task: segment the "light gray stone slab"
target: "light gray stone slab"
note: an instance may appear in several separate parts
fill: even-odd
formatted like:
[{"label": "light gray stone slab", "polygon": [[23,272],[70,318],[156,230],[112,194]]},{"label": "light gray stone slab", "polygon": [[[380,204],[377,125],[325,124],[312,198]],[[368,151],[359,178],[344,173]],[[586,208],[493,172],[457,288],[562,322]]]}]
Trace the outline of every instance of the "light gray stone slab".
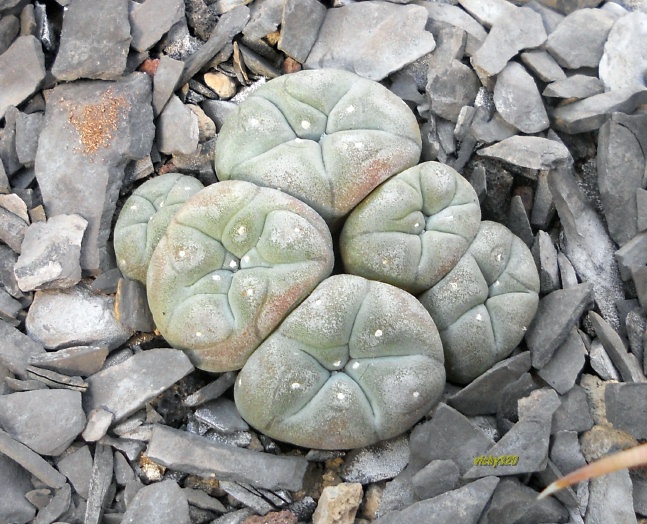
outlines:
[{"label": "light gray stone slab", "polygon": [[144,407],[146,403],[170,387],[194,369],[188,358],[182,351],[169,348],[157,348],[141,352],[121,363],[105,369],[87,378],[89,386],[88,390],[83,400],[85,409],[89,411],[101,406],[114,414],[115,421],[119,421]]},{"label": "light gray stone slab", "polygon": [[57,290],[37,291],[25,322],[28,335],[49,349],[55,349],[79,345],[93,345],[106,346],[111,349],[118,347],[132,335],[132,331],[123,326],[114,316],[114,297],[95,294],[84,285],[80,284],[67,290]]},{"label": "light gray stone slab", "polygon": [[278,456],[215,443],[203,437],[156,424],[146,453],[150,459],[171,469],[201,476],[248,483],[254,486],[269,489],[285,489],[296,491],[302,488],[307,462],[305,458],[293,456]]},{"label": "light gray stone slab", "polygon": [[64,11],[63,24],[58,52],[51,73],[60,81],[71,81],[81,78],[116,80],[122,76],[126,68],[126,62],[131,40],[128,12],[129,0],[104,0],[97,2],[89,2],[85,0],[72,0]]},{"label": "light gray stone slab", "polygon": [[131,6],[129,17],[131,29],[132,39],[131,45],[134,50],[141,52],[146,51],[158,42],[165,33],[177,22],[185,16],[185,5],[183,0],[146,0],[145,2]]},{"label": "light gray stone slab", "polygon": [[515,62],[509,62],[498,75],[494,89],[494,103],[497,110],[506,121],[524,133],[536,133],[545,129],[549,126],[549,120],[536,84],[533,78],[527,72],[523,66]]},{"label": "light gray stone slab", "polygon": [[548,97],[571,99],[584,99],[604,92],[604,87],[602,83],[598,78],[586,75],[576,74],[564,79],[553,82],[546,87],[543,92],[543,96]]},{"label": "light gray stone slab", "polygon": [[457,6],[446,3],[434,2],[425,2],[420,3],[426,9],[428,13],[427,27],[436,37],[442,29],[449,27],[462,29],[466,33],[465,52],[468,56],[472,56],[480,47],[487,36],[485,29],[472,17],[464,10]]},{"label": "light gray stone slab", "polygon": [[140,489],[129,505],[121,520],[122,524],[152,524],[163,522],[182,524],[190,524],[191,520],[189,516],[189,504],[185,492],[180,488],[175,480],[168,479],[161,482],[153,483]]},{"label": "light gray stone slab", "polygon": [[39,289],[69,288],[77,284],[81,278],[80,258],[82,239],[88,223],[84,218],[78,215],[58,215],[50,218],[47,222],[35,222],[27,228],[21,247],[21,252],[14,269],[18,285],[23,292]]},{"label": "light gray stone slab", "polygon": [[8,107],[19,105],[37,91],[45,77],[45,70],[44,55],[39,41],[34,36],[20,36],[13,43],[0,57],[0,119],[3,118]]},{"label": "light gray stone slab", "polygon": [[482,45],[473,56],[471,62],[482,82],[499,73],[505,68],[511,58],[524,49],[536,48],[545,42],[547,37],[540,15],[530,9],[523,7],[515,11],[515,16],[498,19],[491,29]]},{"label": "light gray stone slab", "polygon": [[521,53],[521,60],[532,73],[540,80],[544,82],[553,82],[565,79],[566,75],[557,62],[545,50],[536,50],[532,51]]},{"label": "light gray stone slab", "polygon": [[604,45],[604,51],[599,66],[599,75],[605,86],[605,90],[610,91],[624,88],[645,86],[645,70],[647,70],[647,47],[645,43],[647,39],[647,13],[638,10],[629,13],[617,20],[612,28]]},{"label": "light gray stone slab", "polygon": [[409,447],[407,438],[402,436],[370,446],[350,451],[346,457],[340,475],[345,482],[358,482],[362,484],[367,484],[393,478],[399,474],[409,462]]},{"label": "light gray stone slab", "polygon": [[580,9],[568,15],[549,36],[546,42],[546,49],[562,67],[573,69],[585,67],[597,67],[600,62],[608,35],[615,21],[611,15],[599,9]]},{"label": "light gray stone slab", "polygon": [[108,263],[108,238],[111,232],[111,224],[127,162],[149,156],[154,135],[153,114],[151,103],[151,83],[147,74],[133,73],[116,82],[93,81],[62,84],[53,89],[49,95],[45,117],[45,126],[40,136],[35,165],[36,177],[42,193],[46,213],[49,218],[61,214],[79,214],[88,221],[81,252],[81,268],[97,272]]},{"label": "light gray stone slab", "polygon": [[90,480],[92,471],[93,460],[88,445],[83,445],[75,451],[65,456],[57,462],[57,469],[68,478],[75,490],[79,495],[87,500],[89,493]]},{"label": "light gray stone slab", "polygon": [[432,498],[455,488],[460,477],[460,472],[454,462],[450,460],[434,460],[414,475],[411,480],[416,493],[421,500]]},{"label": "light gray stone slab", "polygon": [[[613,113],[608,121],[602,126],[598,135],[597,161],[598,169],[598,182],[602,205],[610,236],[621,246],[626,245],[635,237],[639,230],[638,221],[638,199],[637,192],[643,188],[643,180],[647,163],[647,159],[644,152],[647,147],[647,114],[627,115],[620,113]],[[622,278],[629,277],[626,269]]]},{"label": "light gray stone slab", "polygon": [[603,93],[589,97],[585,99],[557,107],[551,111],[551,118],[554,129],[572,134],[596,130],[600,128],[613,112],[633,113],[638,106],[647,103],[647,90],[643,87],[629,87]]},{"label": "light gray stone slab", "polygon": [[557,290],[547,295],[540,300],[536,316],[527,331],[525,339],[532,356],[532,364],[535,369],[541,369],[548,363],[557,349],[567,338],[579,321],[582,314],[593,305],[593,286],[589,283],[584,283],[573,288]]},{"label": "light gray stone slab", "polygon": [[517,166],[540,170],[549,170],[564,164],[570,159],[570,153],[564,145],[558,142],[539,137],[515,135],[489,147],[478,150],[478,155],[501,160]]},{"label": "light gray stone slab", "polygon": [[490,499],[499,481],[496,477],[490,476],[465,485],[458,489],[444,493],[433,498],[418,502],[401,511],[394,511],[376,520],[374,524],[413,524],[427,521],[432,515],[434,523],[447,524],[458,522],[469,524],[476,524],[483,510]]},{"label": "light gray stone slab", "polygon": [[300,63],[305,62],[317,38],[318,33],[325,18],[327,10],[325,6],[317,0],[286,0],[283,5],[280,37],[276,47]]},{"label": "light gray stone slab", "polygon": [[29,114],[25,113],[20,113],[16,119],[16,153],[21,164],[30,167],[34,165],[37,149],[38,138],[44,122],[44,115],[41,111]]},{"label": "light gray stone slab", "polygon": [[493,446],[487,451],[488,457],[517,457],[514,464],[507,464],[508,460],[504,459],[503,465],[492,464],[481,465],[474,461],[474,466],[464,474],[464,479],[483,477],[494,474],[503,475],[511,475],[539,471],[545,469],[548,455],[552,416],[560,404],[558,396],[550,387],[534,391],[527,397],[519,401],[519,421]]},{"label": "light gray stone slab", "polygon": [[81,396],[79,392],[61,389],[53,390],[48,389],[14,393],[0,397],[0,424],[11,437],[28,446],[41,455],[56,456],[62,453],[81,432],[85,426],[86,418],[81,405]]},{"label": "light gray stone slab", "polygon": [[[378,81],[433,50],[435,43],[433,36],[424,30],[426,15],[424,8],[416,5],[399,5],[386,2],[358,2],[334,9],[328,9],[316,41],[304,65],[308,69],[333,68],[350,70],[361,76]],[[406,39],[401,38],[401,34],[408,34]]]},{"label": "light gray stone slab", "polygon": [[110,492],[109,488],[112,481],[114,459],[112,450],[109,446],[98,444],[95,447],[92,471],[90,479],[89,492],[85,514],[84,524],[101,524],[104,509],[109,503],[108,496]]},{"label": "light gray stone slab", "polygon": [[619,524],[636,524],[637,520],[633,509],[632,486],[628,470],[625,469],[590,480],[590,495],[585,520],[586,524],[601,524],[612,522]]},{"label": "light gray stone slab", "polygon": [[9,523],[22,524],[26,524],[32,520],[36,513],[36,508],[25,499],[25,494],[33,489],[29,473],[16,462],[4,454],[0,454],[0,521]]},{"label": "light gray stone slab", "polygon": [[595,300],[604,318],[614,327],[620,326],[615,304],[618,299],[624,298],[624,292],[617,265],[612,255],[615,250],[615,246],[609,237],[605,226],[589,201],[578,186],[572,174],[564,169],[550,171],[549,185],[564,231],[564,238],[561,244],[561,249],[573,265],[581,280],[592,284]]},{"label": "light gray stone slab", "polygon": [[531,365],[531,359],[530,352],[523,352],[518,355],[506,359],[496,364],[491,368],[447,400],[448,405],[456,409],[466,416],[487,415],[496,413],[502,392],[505,386],[513,382],[530,369]]},{"label": "light gray stone slab", "polygon": [[548,363],[543,368],[538,371],[538,375],[551,386],[560,394],[565,394],[574,386],[575,382],[585,363],[586,349],[576,329],[572,329],[565,341],[559,346]]},{"label": "light gray stone slab", "polygon": [[66,478],[49,464],[45,459],[28,447],[14,439],[6,432],[0,429],[0,456],[5,455],[22,466],[26,470],[48,486],[57,489],[62,488],[66,482]]},{"label": "light gray stone slab", "polygon": [[174,59],[166,55],[162,55],[159,60],[157,70],[153,79],[153,88],[152,103],[155,116],[160,114],[171,97],[184,68],[183,62]]},{"label": "light gray stone slab", "polygon": [[34,354],[28,357],[28,364],[37,367],[54,371],[72,376],[76,376],[87,377],[97,372],[101,369],[109,351],[107,347],[95,346],[79,346],[75,347],[71,347],[45,353]]},{"label": "light gray stone slab", "polygon": [[5,321],[0,320],[0,338],[3,342],[0,346],[0,363],[19,378],[28,379],[29,377],[26,369],[29,357],[33,355],[40,355],[45,353],[44,347]]},{"label": "light gray stone slab", "polygon": [[619,371],[622,378],[625,382],[647,382],[637,358],[633,354],[628,352],[621,338],[608,322],[599,315],[593,311],[589,311],[588,317],[591,322],[596,333],[613,363]]},{"label": "light gray stone slab", "polygon": [[488,28],[492,27],[499,20],[505,18],[514,17],[516,14],[517,7],[513,4],[505,0],[459,0],[459,4],[483,25]]},{"label": "light gray stone slab", "polygon": [[158,148],[162,153],[173,154],[191,154],[196,152],[198,145],[199,137],[198,118],[176,95],[172,95],[159,116],[156,128],[156,143]]}]

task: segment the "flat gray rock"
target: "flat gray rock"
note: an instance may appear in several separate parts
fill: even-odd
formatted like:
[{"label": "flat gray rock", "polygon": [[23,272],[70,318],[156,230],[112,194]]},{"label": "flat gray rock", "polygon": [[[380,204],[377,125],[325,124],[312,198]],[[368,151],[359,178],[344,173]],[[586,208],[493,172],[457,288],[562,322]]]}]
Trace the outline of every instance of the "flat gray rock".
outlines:
[{"label": "flat gray rock", "polygon": [[156,117],[160,114],[173,94],[178,81],[183,71],[184,66],[183,62],[174,59],[166,55],[160,56],[158,67],[153,78],[153,90],[152,101],[154,113]]},{"label": "flat gray rock", "polygon": [[645,86],[645,70],[647,70],[647,48],[644,44],[647,39],[647,13],[639,11],[633,11],[618,19],[612,28],[604,45],[604,51],[599,66],[599,75],[605,87],[606,92],[624,88]]},{"label": "flat gray rock", "polygon": [[170,387],[194,369],[188,358],[182,351],[169,348],[157,348],[138,353],[124,362],[105,369],[93,375],[87,379],[89,386],[88,390],[83,400],[85,409],[89,411],[101,406],[114,413],[115,421],[119,421],[144,407],[146,403]]},{"label": "flat gray rock", "polygon": [[0,319],[0,338],[3,342],[0,346],[0,363],[19,378],[25,379],[29,378],[26,368],[28,364],[28,359],[34,355],[45,355],[45,350],[43,345],[36,342],[26,335],[5,321]]},{"label": "flat gray rock", "polygon": [[612,380],[617,381],[621,381],[621,376],[598,337],[590,343],[589,358],[590,365],[600,378],[606,381]]},{"label": "flat gray rock", "polygon": [[573,288],[557,290],[540,299],[537,313],[526,334],[525,339],[532,356],[532,364],[535,369],[541,369],[548,363],[557,349],[567,338],[585,310],[593,306],[593,286],[589,283],[585,283]]},{"label": "flat gray rock", "polygon": [[505,140],[517,134],[518,130],[513,126],[504,120],[498,112],[495,112],[493,116],[488,120],[485,114],[477,114],[473,120],[469,131],[476,141],[488,144]]},{"label": "flat gray rock", "polygon": [[345,458],[344,465],[339,475],[346,482],[357,482],[363,484],[367,484],[395,477],[405,468],[409,461],[409,446],[407,438],[402,436],[367,447],[351,450]]},{"label": "flat gray rock", "polygon": [[539,269],[540,283],[540,294],[544,295],[552,292],[560,288],[560,278],[557,254],[554,244],[549,234],[540,229],[535,237],[535,241],[531,249],[532,254]]},{"label": "flat gray rock", "polygon": [[8,433],[0,429],[0,457],[6,456],[13,460],[46,485],[53,488],[60,489],[66,484],[66,478],[54,468],[44,459],[38,454],[25,445],[12,438]]},{"label": "flat gray rock", "polygon": [[579,334],[576,329],[572,329],[565,340],[556,350],[549,362],[537,372],[539,376],[556,390],[560,394],[565,394],[574,386],[577,378],[585,363],[586,349]]},{"label": "flat gray rock", "polygon": [[589,484],[590,495],[585,520],[586,524],[603,524],[612,522],[616,524],[636,524],[637,520],[633,509],[632,488],[631,479],[628,470],[624,469],[591,480]]},{"label": "flat gray rock", "polygon": [[86,444],[58,461],[56,465],[59,471],[66,476],[78,494],[87,500],[89,493],[90,480],[92,471],[93,461],[92,456]]},{"label": "flat gray rock", "polygon": [[533,392],[527,397],[519,401],[519,421],[493,446],[488,450],[486,459],[492,457],[499,461],[503,458],[502,464],[492,464],[480,465],[475,458],[473,467],[463,475],[465,479],[482,477],[494,474],[501,475],[512,475],[540,471],[545,468],[548,455],[552,416],[560,404],[558,396],[553,389],[545,388]]},{"label": "flat gray rock", "polygon": [[39,112],[29,114],[25,113],[20,113],[16,119],[16,154],[21,164],[29,167],[33,167],[37,150],[38,138],[44,122],[44,113]]},{"label": "flat gray rock", "polygon": [[521,375],[529,370],[531,366],[531,357],[530,352],[523,352],[518,355],[506,359],[496,364],[491,368],[447,400],[447,404],[459,411],[466,416],[486,415],[495,414],[500,400],[501,395],[505,386],[517,380]]},{"label": "flat gray rock", "polygon": [[[598,135],[597,163],[598,167],[598,181],[602,205],[611,238],[621,246],[626,244],[639,232],[638,221],[637,190],[643,189],[643,179],[647,163],[645,152],[647,145],[647,114],[627,115],[620,113],[613,113],[608,121],[602,126]],[[626,272],[623,277],[629,276]]]},{"label": "flat gray rock", "polygon": [[157,146],[161,152],[169,154],[191,154],[196,152],[198,146],[199,138],[198,118],[176,95],[172,95],[159,116],[156,127],[156,142]]},{"label": "flat gray rock", "polygon": [[485,29],[472,17],[464,10],[457,6],[438,2],[423,2],[419,4],[426,8],[428,15],[427,24],[433,34],[437,34],[443,29],[449,27],[462,29],[466,33],[465,50],[465,54],[472,56],[481,46],[487,35]]},{"label": "flat gray rock", "polygon": [[562,431],[568,431],[583,432],[593,428],[594,422],[590,414],[586,391],[579,385],[577,384],[565,394],[560,397],[561,406],[555,412],[553,419],[553,434]]},{"label": "flat gray rock", "polygon": [[586,461],[581,452],[577,431],[560,431],[554,434],[550,454],[550,458],[563,474],[567,474],[577,469],[586,465]]},{"label": "flat gray rock", "polygon": [[20,21],[16,16],[10,15],[4,15],[0,21],[0,54],[4,53],[19,34],[20,32]]},{"label": "flat gray rock", "polygon": [[552,169],[567,162],[570,157],[568,149],[561,143],[540,137],[516,135],[476,152],[478,155],[501,160],[514,165],[531,169],[544,170]]},{"label": "flat gray rock", "polygon": [[573,69],[588,67],[596,68],[600,62],[608,35],[615,21],[613,17],[601,9],[580,9],[568,15],[548,37],[546,44],[546,49],[562,67]]},{"label": "flat gray rock", "polygon": [[584,99],[604,92],[604,87],[602,83],[598,78],[586,75],[576,74],[564,79],[553,82],[546,87],[543,92],[543,96],[548,97],[571,99]]},{"label": "flat gray rock", "polygon": [[72,376],[76,376],[87,377],[97,372],[101,369],[109,351],[107,347],[93,346],[77,346],[44,353],[35,354],[28,357],[28,365],[45,369]]},{"label": "flat gray rock", "polygon": [[0,120],[4,117],[6,111],[9,106],[17,106],[27,99],[38,90],[45,77],[45,72],[44,56],[40,42],[34,36],[20,36],[13,43],[0,57]]},{"label": "flat gray rock", "polygon": [[38,515],[33,524],[43,524],[53,522],[67,512],[70,507],[71,501],[71,488],[69,484],[65,484],[61,489],[56,491],[53,497],[46,506],[39,511]]},{"label": "flat gray rock", "polygon": [[68,288],[77,284],[81,279],[80,255],[82,239],[88,223],[85,219],[78,215],[58,215],[51,218],[46,222],[35,222],[27,228],[21,248],[21,253],[16,263],[14,271],[18,285],[22,291],[30,291],[38,289],[53,289]]},{"label": "flat gray rock", "polygon": [[478,78],[470,68],[458,60],[451,59],[435,74],[429,76],[426,90],[432,113],[452,122],[457,122],[461,109],[465,106],[471,106],[474,102],[480,86]]},{"label": "flat gray rock", "polygon": [[488,28],[492,27],[498,21],[503,18],[514,17],[516,14],[517,7],[511,3],[504,0],[459,0],[459,4],[483,25]]},{"label": "flat gray rock", "polygon": [[106,445],[98,444],[95,447],[92,471],[90,479],[89,492],[85,513],[84,524],[102,524],[103,509],[108,506],[110,502],[109,497],[110,493],[109,489],[112,481],[114,460],[112,447]]},{"label": "flat gray rock", "polygon": [[471,424],[467,418],[459,412],[443,403],[440,403],[431,420],[415,427],[410,436],[410,461],[408,470],[412,473],[417,472],[433,460],[454,460],[462,475],[473,466],[474,458],[483,454],[495,443],[481,431]]},{"label": "flat gray rock", "polygon": [[151,484],[140,489],[128,506],[121,520],[122,524],[154,524],[164,522],[183,524],[190,524],[191,520],[189,516],[189,504],[186,494],[178,485],[176,481],[171,479]]},{"label": "flat gray rock", "polygon": [[79,345],[99,345],[114,349],[124,342],[132,335],[132,331],[123,326],[114,316],[114,297],[94,294],[86,287],[81,284],[69,289],[42,291],[36,292],[25,322],[26,329],[29,336],[49,349],[55,349]]},{"label": "flat gray rock", "polygon": [[643,439],[647,438],[647,415],[644,400],[647,389],[647,383],[618,383],[614,384],[607,384],[605,388],[605,396],[606,414],[607,418],[616,429],[620,429],[629,433],[636,439]]},{"label": "flat gray rock", "polygon": [[507,478],[501,480],[492,497],[492,501],[479,522],[481,524],[493,524],[517,522],[568,522],[568,510],[554,498],[549,498],[539,501],[537,499],[538,492],[520,482],[515,478]]},{"label": "flat gray rock", "polygon": [[241,417],[233,401],[225,398],[218,398],[204,404],[194,412],[194,416],[202,423],[222,434],[232,434],[239,431],[245,431],[249,430],[249,426]]},{"label": "flat gray rock", "polygon": [[494,103],[497,110],[506,121],[524,133],[536,133],[549,127],[549,120],[536,84],[533,78],[527,72],[523,66],[515,62],[509,62],[498,75],[494,89]]},{"label": "flat gray rock", "polygon": [[317,39],[318,32],[326,16],[327,10],[325,6],[317,0],[286,0],[283,5],[280,36],[277,45],[279,49],[300,63],[304,63]]},{"label": "flat gray rock", "polygon": [[565,73],[550,54],[543,50],[536,50],[532,51],[521,53],[521,60],[526,66],[537,78],[543,82],[553,82],[566,79]]},{"label": "flat gray rock", "polygon": [[498,478],[490,476],[468,484],[458,489],[444,493],[433,498],[418,502],[401,511],[392,512],[376,520],[374,524],[416,524],[428,521],[431,515],[434,523],[447,524],[459,522],[466,524],[476,524],[483,510],[490,499],[499,481]]},{"label": "flat gray rock", "polygon": [[551,111],[551,118],[554,129],[571,134],[575,134],[599,129],[613,112],[620,112],[629,114],[633,113],[638,106],[647,103],[647,90],[643,87],[628,87],[595,95],[591,97],[557,107]]},{"label": "flat gray rock", "polygon": [[614,254],[622,280],[626,281],[632,279],[632,268],[647,265],[647,232],[641,232],[634,236],[619,249]]},{"label": "flat gray rock", "polygon": [[[433,36],[424,30],[427,17],[423,7],[415,5],[399,5],[386,2],[360,2],[328,10],[315,43],[304,65],[306,69],[336,68],[350,70],[363,77],[378,81],[433,50],[435,43]],[[401,34],[407,34],[407,39],[401,38]]]},{"label": "flat gray rock", "polygon": [[117,293],[115,297],[115,316],[125,327],[134,331],[138,331],[147,333],[155,331],[155,325],[148,305],[145,286],[141,283],[130,279],[123,278],[118,281]]},{"label": "flat gray rock", "polygon": [[418,497],[422,500],[429,499],[456,488],[460,477],[460,471],[454,462],[450,460],[434,460],[415,474],[411,479],[414,489]]},{"label": "flat gray rock", "polygon": [[257,487],[273,490],[282,489],[297,491],[302,488],[307,462],[304,457],[278,456],[215,443],[203,437],[160,425],[155,425],[147,451],[148,458],[171,469],[206,477],[213,477],[234,482],[245,482]]},{"label": "flat gray rock", "polygon": [[[89,222],[83,241],[81,255],[81,268],[96,272],[107,264],[107,243],[111,230],[111,224],[124,174],[124,168],[129,161],[143,158],[150,154],[154,134],[151,85],[148,74],[134,73],[117,82],[92,81],[59,85],[50,92],[45,115],[45,126],[40,136],[35,166],[37,180],[42,193],[44,206],[48,217],[63,214],[79,214]],[[77,173],[85,173],[82,178]]]},{"label": "flat gray rock", "polygon": [[22,218],[8,210],[4,207],[0,207],[0,240],[7,244],[11,249],[17,253],[20,253],[23,240],[29,224]]},{"label": "flat gray rock", "polygon": [[117,80],[124,73],[131,40],[128,12],[129,5],[128,0],[107,0],[97,3],[89,3],[82,0],[72,0],[65,9],[59,49],[51,73],[60,81],[70,81],[82,78],[109,80]]},{"label": "flat gray rock", "polygon": [[625,296],[617,265],[612,255],[615,249],[614,245],[607,233],[605,225],[577,184],[572,174],[564,169],[550,171],[549,185],[564,231],[561,249],[571,262],[581,280],[592,284],[595,300],[604,318],[614,327],[619,327],[619,322],[615,302]]},{"label": "flat gray rock", "polygon": [[251,14],[250,19],[243,31],[244,36],[252,41],[256,41],[277,30],[277,27],[281,24],[284,0],[257,0],[250,5],[250,10]]},{"label": "flat gray rock", "polygon": [[3,522],[19,524],[26,524],[32,520],[36,513],[36,508],[26,500],[25,494],[33,489],[29,473],[16,462],[4,454],[0,454],[0,521]]},{"label": "flat gray rock", "polygon": [[625,382],[647,382],[647,380],[642,371],[642,367],[638,362],[637,358],[633,354],[628,352],[621,338],[608,322],[599,315],[593,311],[589,311],[588,317],[591,322],[596,334],[602,343],[606,351]]},{"label": "flat gray rock", "polygon": [[185,12],[185,4],[183,0],[149,0],[137,5],[131,6],[129,17],[131,29],[132,40],[131,45],[136,51],[143,52],[153,47],[174,24],[184,18]]},{"label": "flat gray rock", "polygon": [[472,57],[471,64],[483,82],[501,72],[506,66],[511,58],[524,49],[529,49],[538,47],[545,42],[547,37],[542,20],[540,15],[528,8],[522,7],[514,11],[515,16],[499,18],[489,32],[483,44]]},{"label": "flat gray rock", "polygon": [[0,425],[16,440],[28,446],[41,455],[56,456],[62,453],[77,436],[82,432],[86,422],[86,418],[81,405],[81,396],[79,392],[61,389],[52,389],[13,393],[0,397]]}]

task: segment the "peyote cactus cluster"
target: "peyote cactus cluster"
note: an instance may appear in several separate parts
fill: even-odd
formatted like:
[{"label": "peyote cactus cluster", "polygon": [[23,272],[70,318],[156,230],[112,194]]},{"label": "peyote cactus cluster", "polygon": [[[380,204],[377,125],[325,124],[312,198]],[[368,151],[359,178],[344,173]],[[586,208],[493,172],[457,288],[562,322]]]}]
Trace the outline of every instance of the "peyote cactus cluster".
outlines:
[{"label": "peyote cactus cluster", "polygon": [[[404,432],[428,412],[441,395],[446,380],[465,385],[508,355],[517,347],[537,309],[539,282],[536,267],[527,247],[501,224],[481,221],[479,204],[471,185],[450,167],[434,162],[419,163],[421,140],[416,119],[405,103],[379,84],[344,71],[318,70],[285,75],[259,88],[228,117],[220,132],[214,157],[219,182],[202,189],[193,178],[169,173],[142,184],[126,203],[115,228],[115,249],[120,270],[128,277],[146,283],[149,305],[158,329],[170,344],[185,351],[199,369],[215,372],[240,369],[234,392],[239,411],[249,424],[275,439],[319,449],[347,449],[368,445]],[[333,275],[333,233],[340,229],[339,244],[345,274]]]}]

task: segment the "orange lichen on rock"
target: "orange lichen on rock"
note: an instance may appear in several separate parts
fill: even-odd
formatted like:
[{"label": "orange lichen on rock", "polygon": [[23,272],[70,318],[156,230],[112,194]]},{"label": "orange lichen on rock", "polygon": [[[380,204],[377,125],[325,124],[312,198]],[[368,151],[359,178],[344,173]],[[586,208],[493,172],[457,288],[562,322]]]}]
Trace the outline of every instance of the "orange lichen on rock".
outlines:
[{"label": "orange lichen on rock", "polygon": [[79,133],[83,152],[87,154],[94,154],[101,148],[107,148],[112,140],[117,129],[118,119],[122,117],[124,110],[130,109],[130,105],[124,96],[115,97],[109,88],[103,95],[98,103],[85,105],[79,110],[71,110],[69,121]]}]

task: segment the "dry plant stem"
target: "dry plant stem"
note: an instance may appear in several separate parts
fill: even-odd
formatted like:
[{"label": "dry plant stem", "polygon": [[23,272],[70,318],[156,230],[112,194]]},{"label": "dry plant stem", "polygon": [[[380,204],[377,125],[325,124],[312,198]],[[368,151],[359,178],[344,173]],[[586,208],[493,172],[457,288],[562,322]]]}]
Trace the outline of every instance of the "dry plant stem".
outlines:
[{"label": "dry plant stem", "polygon": [[537,498],[542,499],[564,488],[574,484],[623,469],[647,464],[647,443],[624,451],[619,452],[591,463],[577,470],[576,470],[552,483],[543,490]]}]

